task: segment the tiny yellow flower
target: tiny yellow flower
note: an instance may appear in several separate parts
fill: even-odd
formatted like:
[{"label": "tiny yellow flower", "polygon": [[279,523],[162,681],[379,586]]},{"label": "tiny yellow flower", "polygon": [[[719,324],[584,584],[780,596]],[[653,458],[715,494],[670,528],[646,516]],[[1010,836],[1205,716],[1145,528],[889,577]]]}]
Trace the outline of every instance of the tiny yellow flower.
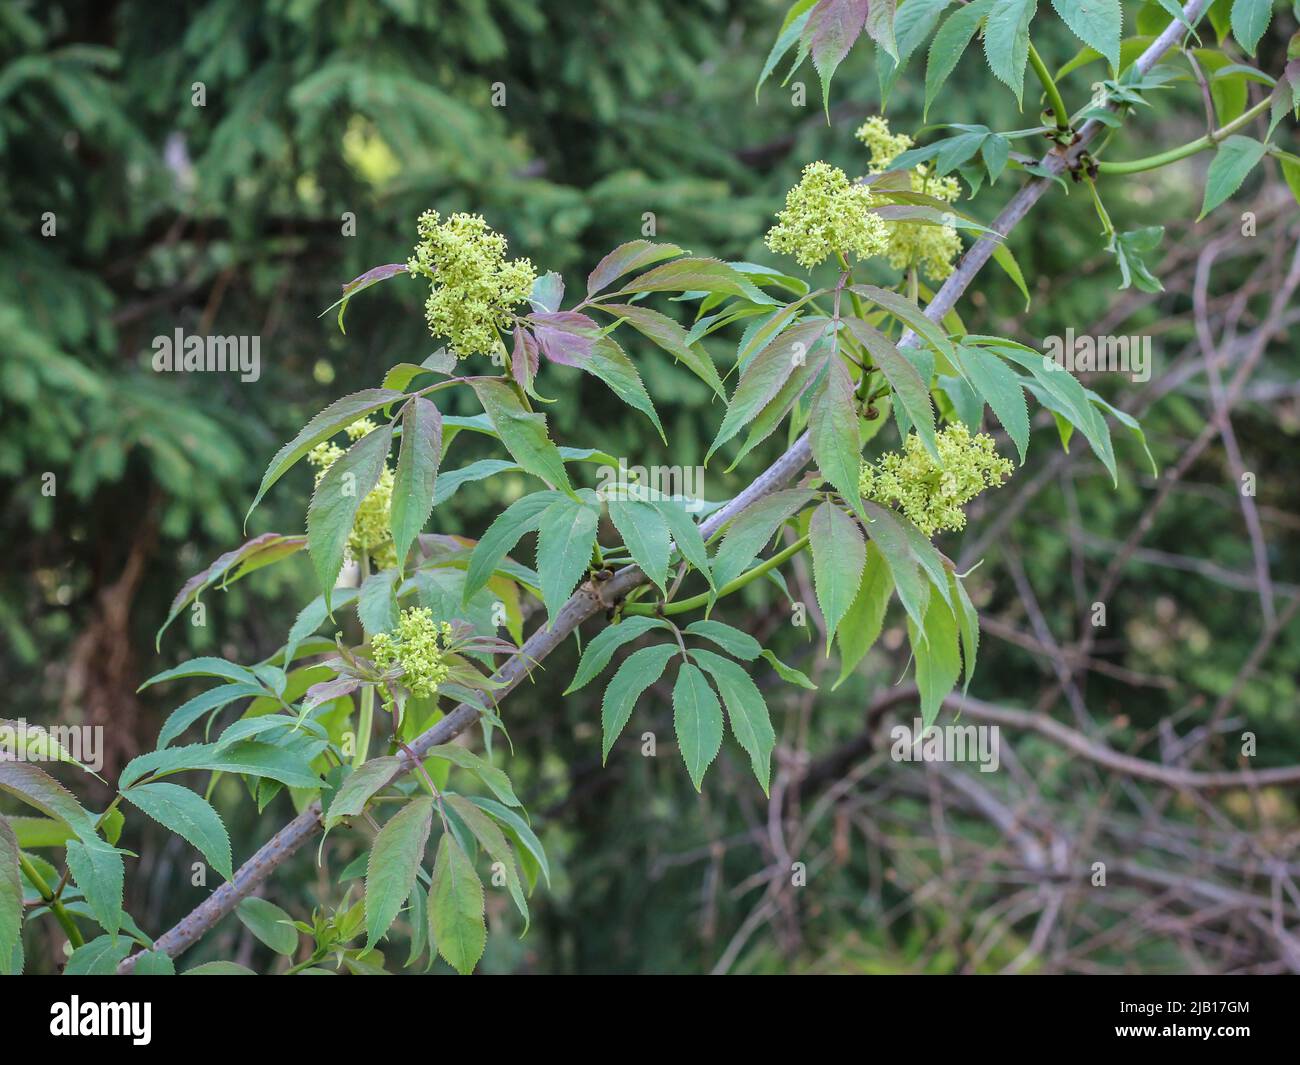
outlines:
[{"label": "tiny yellow flower", "polygon": [[881,173],[894,158],[911,148],[914,143],[911,137],[905,134],[892,134],[887,120],[881,116],[873,116],[865,121],[854,135],[867,146],[872,156],[871,173]]},{"label": "tiny yellow flower", "polygon": [[372,659],[381,670],[397,664],[403,670],[402,683],[417,697],[432,696],[451,670],[445,661],[446,651],[453,634],[452,626],[446,622],[436,622],[429,608],[413,607],[402,611],[395,632],[372,635],[370,643]]},{"label": "tiny yellow flower", "polygon": [[429,279],[432,288],[426,303],[426,316],[432,335],[447,338],[450,347],[460,358],[475,354],[491,354],[499,342],[499,332],[510,327],[514,316],[513,307],[527,299],[537,275],[529,259],[506,260],[507,240],[489,227],[481,216],[462,213],[451,214],[444,222],[437,211],[426,211],[418,219],[419,242],[407,264],[410,275]]},{"label": "tiny yellow flower", "polygon": [[1000,486],[1013,471],[1013,463],[997,454],[992,437],[982,433],[972,437],[966,426],[957,421],[937,433],[937,446],[943,465],[936,464],[915,433],[909,434],[902,452],[888,452],[875,463],[864,462],[860,473],[859,488],[863,496],[885,505],[897,507],[928,537],[942,530],[958,530],[964,527],[966,518],[962,507],[985,489]]},{"label": "tiny yellow flower", "polygon": [[[954,226],[898,221],[889,224],[889,241],[886,256],[893,269],[905,270],[918,266],[932,281],[943,281],[953,272],[955,259],[962,251],[961,240]],[[871,151],[870,173],[878,174],[886,170],[896,157],[911,147],[914,141],[905,134],[891,134],[887,120],[876,115],[866,121],[855,134]],[[909,172],[912,191],[951,204],[960,197],[960,185],[955,177],[936,175],[928,164],[920,164]]]},{"label": "tiny yellow flower", "polygon": [[884,251],[889,243],[885,222],[869,209],[876,204],[869,189],[850,180],[843,170],[823,162],[815,162],[805,167],[800,182],[788,192],[784,209],[777,216],[777,224],[770,229],[765,242],[773,252],[790,254],[803,268],[810,269],[838,252],[865,258]]}]

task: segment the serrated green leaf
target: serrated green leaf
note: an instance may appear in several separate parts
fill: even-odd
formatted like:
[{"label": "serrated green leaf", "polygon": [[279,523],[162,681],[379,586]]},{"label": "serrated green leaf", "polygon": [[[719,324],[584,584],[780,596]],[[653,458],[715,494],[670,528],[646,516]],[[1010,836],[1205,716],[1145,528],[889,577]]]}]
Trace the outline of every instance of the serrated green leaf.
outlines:
[{"label": "serrated green leaf", "polygon": [[248,513],[251,514],[270,487],[317,444],[326,440],[351,424],[404,397],[402,392],[386,389],[367,389],[341,398],[328,406],[309,421],[293,440],[284,445],[272,460],[267,469]]},{"label": "serrated green leaf", "polygon": [[384,786],[400,768],[400,760],[395,756],[383,756],[368,760],[345,777],[330,801],[324,822],[326,832],[344,818],[359,815],[376,792]]},{"label": "serrated green leaf", "polygon": [[234,876],[230,840],[222,820],[210,803],[198,794],[178,785],[166,782],[153,782],[127,788],[122,792],[126,800],[163,826],[194,846],[225,879],[230,880]]},{"label": "serrated green leaf", "polygon": [[1051,0],[1053,7],[1070,30],[1085,44],[1090,46],[1107,59],[1112,71],[1118,71],[1120,66],[1120,43],[1122,35],[1122,13],[1120,0]]},{"label": "serrated green leaf", "polygon": [[686,330],[674,320],[652,308],[629,304],[600,304],[600,309],[625,321],[686,367],[707,384],[721,398],[725,400],[725,390],[712,360],[702,345],[690,343]]},{"label": "serrated green leaf", "polygon": [[186,971],[180,975],[257,975],[253,970],[229,961],[214,961],[201,964]]},{"label": "serrated green leaf", "polygon": [[367,636],[390,632],[398,623],[400,614],[396,594],[401,573],[394,567],[371,574],[361,586],[356,600],[358,617]]},{"label": "serrated green leaf", "polygon": [[806,364],[817,343],[827,333],[829,323],[821,318],[797,323],[774,337],[745,364],[718,431],[706,455],[706,463],[715,451],[747,425],[778,393],[797,368]]},{"label": "serrated green leaf", "polygon": [[1028,55],[1029,25],[1037,7],[1037,0],[993,0],[985,26],[984,48],[987,61],[995,76],[1012,88],[1018,103],[1022,105],[1024,76]]},{"label": "serrated green leaf", "polygon": [[345,551],[360,504],[376,485],[385,466],[391,443],[392,425],[385,423],[358,440],[328,468],[315,489],[307,513],[308,549],[328,607],[342,565]]},{"label": "serrated green leaf", "polygon": [[163,950],[150,949],[143,951],[139,954],[132,970],[133,975],[141,976],[162,975],[175,975],[175,964],[173,959]]},{"label": "serrated green leaf", "polygon": [[236,773],[275,780],[289,787],[312,789],[320,787],[320,779],[311,768],[309,758],[286,747],[252,740],[241,742],[219,752],[215,744],[194,744],[147,753],[131,760],[119,776],[119,788],[126,789],[149,773],[164,775],[185,770],[196,769]]},{"label": "serrated green leaf", "polygon": [[670,549],[670,535],[667,523],[659,510],[647,501],[611,499],[607,503],[610,518],[620,535],[633,560],[659,589],[665,593]]},{"label": "serrated green leaf", "polygon": [[1030,431],[1028,411],[1020,376],[996,356],[974,347],[960,346],[958,357],[966,374],[978,393],[982,401],[986,402],[1017,448],[1022,466],[1026,458]]},{"label": "serrated green leaf", "polygon": [[[63,822],[52,818],[40,816],[20,816],[8,815],[7,820],[21,848],[25,850],[32,850],[44,848],[62,847],[68,840],[77,838],[75,832]],[[117,842],[110,838],[109,843]]]},{"label": "serrated green leaf", "polygon": [[1011,279],[1025,299],[1025,309],[1028,310],[1031,302],[1030,293],[1023,274],[1018,262],[1005,243],[999,243],[994,246],[992,255],[994,260],[1007,276]]},{"label": "serrated green leaf", "polygon": [[502,561],[523,535],[538,530],[542,516],[552,505],[568,498],[561,493],[548,490],[531,494],[515,501],[494,520],[473,550],[468,565],[464,582],[463,601],[467,601],[487,583]]},{"label": "serrated green leaf", "polygon": [[413,888],[431,830],[434,800],[429,796],[418,796],[405,805],[383,825],[373,843],[367,867],[365,886],[365,906],[367,949],[371,948],[388,930]]},{"label": "serrated green leaf", "polygon": [[66,855],[69,871],[94,915],[106,932],[115,935],[121,926],[125,870],[121,853],[102,840],[94,839],[88,842],[72,839],[66,842]]},{"label": "serrated green leaf", "polygon": [[758,658],[762,650],[761,645],[754,637],[732,626],[713,620],[704,620],[691,623],[684,631],[688,635],[697,636],[709,640],[734,657],[747,661],[752,661]]},{"label": "serrated green leaf", "polygon": [[[737,296],[760,303],[766,300],[762,293],[738,271],[729,264],[713,258],[687,257],[655,267],[626,284],[619,294],[662,291],[685,292],[702,291],[719,295]],[[626,305],[615,309],[621,317],[628,309]],[[633,307],[632,310],[648,310],[648,308]]]},{"label": "serrated green leaf", "polygon": [[550,486],[566,492],[572,491],[561,453],[548,435],[545,416],[525,409],[518,393],[504,382],[493,379],[475,379],[471,384],[487,416],[506,449],[522,469],[540,478]]},{"label": "serrated green leaf", "polygon": [[720,544],[713,560],[713,576],[719,589],[743,573],[783,523],[794,513],[814,497],[814,493],[804,489],[786,489],[763,497],[740,513],[731,523]]},{"label": "serrated green leaf", "polygon": [[764,63],[755,87],[755,97],[756,103],[761,88],[780,60],[798,41],[807,22],[810,10],[819,0],[797,0],[788,10],[780,31]]},{"label": "serrated green leaf", "polygon": [[442,451],[442,435],[441,414],[433,403],[421,396],[409,400],[403,412],[401,445],[395,472],[390,515],[391,528],[399,566],[404,565],[409,549],[432,511],[436,479]]},{"label": "serrated green leaf", "polygon": [[646,689],[660,677],[669,660],[678,650],[677,644],[662,644],[637,650],[625,660],[615,673],[605,691],[602,701],[602,765],[607,760],[610,750],[629,719],[637,700]]},{"label": "serrated green leaf", "polygon": [[674,725],[680,750],[695,788],[700,792],[705,772],[720,750],[723,731],[723,716],[719,702],[700,669],[692,663],[684,663],[679,670],[673,690]]},{"label": "serrated green leaf", "polygon": [[917,627],[913,621],[908,621],[909,638],[915,662],[916,677],[920,696],[923,724],[928,727],[936,720],[944,698],[955,688],[961,669],[957,626],[949,606],[939,596],[931,596],[923,621],[924,639],[920,638]]},{"label": "serrated green leaf", "polygon": [[853,601],[837,632],[837,640],[841,661],[840,673],[834,687],[838,687],[852,672],[879,636],[882,629],[887,606],[894,587],[890,571],[877,544],[870,541],[866,546],[865,562]]},{"label": "serrated green leaf", "polygon": [[808,429],[813,455],[821,474],[841,495],[855,511],[860,509],[859,477],[861,466],[861,437],[853,384],[843,360],[831,358],[821,384],[814,387],[808,421]]},{"label": "serrated green leaf", "polygon": [[204,656],[187,661],[176,667],[156,674],[141,684],[137,691],[141,691],[150,686],[170,680],[198,676],[216,677],[235,683],[244,684],[264,690],[264,686],[255,674],[244,667],[220,658]]},{"label": "serrated green leaf", "polygon": [[765,794],[769,793],[771,756],[776,740],[768,708],[759,689],[744,668],[732,661],[707,650],[693,649],[689,653],[694,661],[712,676],[725,705],[732,732],[741,746],[750,756],[752,769]]},{"label": "serrated green leaf", "polygon": [[1083,434],[1111,476],[1113,483],[1118,483],[1117,470],[1109,430],[1104,420],[1089,401],[1082,386],[1067,370],[1031,349],[995,338],[978,338],[991,341],[988,348],[1001,357],[1011,360],[1029,370],[1034,380],[1034,384],[1026,384],[1044,404],[1057,413],[1067,417],[1070,423]]},{"label": "serrated green leaf", "polygon": [[261,685],[227,684],[206,691],[184,703],[169,715],[160,731],[157,743],[158,750],[165,748],[192,724],[204,716],[242,698],[257,698],[266,694]]},{"label": "serrated green leaf", "polygon": [[982,19],[988,14],[993,0],[974,0],[969,4],[959,8],[946,18],[934,36],[928,55],[925,82],[925,95],[923,115],[928,115],[929,108],[970,43]]},{"label": "serrated green leaf", "polygon": [[562,497],[541,514],[538,525],[537,568],[541,583],[541,593],[549,617],[552,622],[589,566],[599,520],[599,508],[593,491],[584,489],[582,502]]},{"label": "serrated green leaf", "polygon": [[499,864],[506,878],[507,888],[517,908],[525,920],[525,933],[530,920],[527,902],[513,852],[501,828],[482,810],[463,796],[447,793],[445,799],[461,817],[495,864]]},{"label": "serrated green leaf", "polygon": [[1208,169],[1203,204],[1198,221],[1236,192],[1249,173],[1266,154],[1267,145],[1252,138],[1234,134],[1221,142]]},{"label": "serrated green leaf", "polygon": [[817,685],[801,671],[784,663],[769,649],[764,649],[761,653],[761,657],[769,663],[780,678],[788,682],[813,691],[818,690]]},{"label": "serrated green leaf", "polygon": [[541,874],[549,885],[551,880],[548,860],[540,840],[520,815],[494,800],[480,796],[471,796],[470,801],[493,816],[516,845],[516,852],[530,882],[530,887],[535,886],[537,874]]},{"label": "serrated green leaf", "polygon": [[632,361],[612,337],[606,336],[596,341],[589,360],[583,365],[583,369],[605,382],[616,395],[630,406],[644,413],[651,421],[662,440],[666,441],[666,435],[656,409],[636,367]]},{"label": "serrated green leaf", "polygon": [[463,976],[471,973],[484,951],[487,933],[484,912],[484,889],[468,855],[450,832],[444,832],[439,842],[428,900],[429,933],[431,942],[443,958]]},{"label": "serrated green leaf", "polygon": [[297,949],[299,934],[293,926],[291,916],[277,905],[259,897],[251,896],[241,900],[236,909],[236,914],[241,923],[261,942],[274,952],[290,958]]},{"label": "serrated green leaf", "polygon": [[507,774],[476,753],[456,744],[446,744],[432,747],[426,753],[426,758],[437,758],[449,761],[461,768],[466,769],[476,774],[500,801],[512,807],[522,806],[514,791]]},{"label": "serrated green leaf", "polygon": [[0,759],[0,792],[7,793],[44,814],[68,824],[83,841],[96,839],[95,820],[66,788],[34,763]]},{"label": "serrated green leaf", "polygon": [[850,286],[852,291],[886,310],[895,318],[911,329],[932,348],[949,357],[954,347],[942,329],[931,320],[917,303],[903,295],[872,285],[861,284]]},{"label": "serrated green leaf", "polygon": [[1108,249],[1115,254],[1121,274],[1121,290],[1129,288],[1131,284],[1141,291],[1154,293],[1163,291],[1163,285],[1147,265],[1146,259],[1156,251],[1164,235],[1164,226],[1151,226],[1132,231],[1114,234]]},{"label": "serrated green leaf", "polygon": [[667,524],[676,550],[687,562],[703,575],[712,587],[714,583],[707,552],[699,526],[687,511],[685,504],[674,500],[657,500],[653,502]]},{"label": "serrated green leaf", "polygon": [[1250,55],[1254,56],[1259,42],[1271,21],[1273,4],[1273,0],[1233,0],[1230,18],[1233,36]]},{"label": "serrated green leaf", "polygon": [[975,669],[977,659],[979,642],[979,621],[978,614],[961,580],[955,573],[950,573],[950,579],[959,627],[962,657],[964,662],[964,678],[963,695],[967,691]]},{"label": "serrated green leaf", "polygon": [[675,244],[668,243],[658,244],[641,238],[619,245],[604,257],[591,272],[588,278],[587,295],[591,296],[600,291],[620,276],[637,269],[641,269],[668,258],[682,254],[683,250]]},{"label": "serrated green leaf", "polygon": [[866,527],[866,534],[881,552],[905,610],[917,625],[923,625],[929,586],[922,578],[901,521],[893,512],[867,500],[864,505],[871,522]]},{"label": "serrated green leaf", "polygon": [[588,643],[581,657],[573,680],[563,694],[567,695],[582,688],[603,671],[617,649],[638,638],[653,629],[670,629],[670,625],[662,619],[633,615],[624,618],[616,624],[607,626]]},{"label": "serrated green leaf", "polygon": [[129,937],[107,934],[91,940],[73,950],[64,969],[64,974],[75,976],[102,975],[114,975],[117,967],[129,954],[133,944]]},{"label": "serrated green leaf", "polygon": [[1300,205],[1300,162],[1296,162],[1286,158],[1280,158],[1280,163],[1284,178],[1297,204]]},{"label": "serrated green leaf", "polygon": [[838,626],[848,611],[855,597],[865,563],[865,540],[859,524],[828,499],[813,511],[809,528],[815,593],[827,625],[827,654]]},{"label": "serrated green leaf", "polygon": [[9,960],[21,942],[23,898],[19,859],[20,849],[16,834],[6,818],[0,814],[0,971],[8,973]]}]

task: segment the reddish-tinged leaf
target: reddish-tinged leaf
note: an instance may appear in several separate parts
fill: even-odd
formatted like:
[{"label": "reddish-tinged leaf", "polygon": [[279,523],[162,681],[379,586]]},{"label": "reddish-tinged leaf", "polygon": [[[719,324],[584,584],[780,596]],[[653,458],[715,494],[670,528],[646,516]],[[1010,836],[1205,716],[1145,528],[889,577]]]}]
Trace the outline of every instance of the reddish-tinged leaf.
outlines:
[{"label": "reddish-tinged leaf", "polygon": [[550,361],[567,366],[581,366],[590,360],[593,346],[600,333],[600,329],[594,321],[585,315],[574,311],[554,312],[533,314],[530,319],[537,342],[542,352]]},{"label": "reddish-tinged leaf", "polygon": [[343,285],[341,298],[321,313],[321,317],[338,306],[338,324],[341,332],[345,332],[343,325],[343,319],[347,304],[354,295],[380,282],[402,273],[406,273],[409,269],[405,263],[394,263],[375,267]]},{"label": "reddish-tinged leaf", "polygon": [[201,592],[238,567],[233,579],[237,579],[256,569],[301,550],[306,542],[305,537],[268,532],[255,537],[239,547],[223,554],[207,567],[186,581],[171,603],[167,617],[156,636],[156,644],[160,643],[161,635],[184,608],[194,601]]},{"label": "reddish-tinged leaf", "polygon": [[868,15],[868,0],[822,0],[811,12],[803,32],[803,41],[809,50],[822,82],[824,105],[828,110],[829,85],[835,71],[861,33]]},{"label": "reddish-tinged leaf", "polygon": [[537,341],[529,331],[522,326],[515,326],[511,362],[512,374],[519,385],[527,391],[530,390],[539,368],[540,356]]},{"label": "reddish-tinged leaf", "polygon": [[673,244],[658,244],[645,240],[634,240],[615,248],[600,261],[590,274],[588,280],[588,296],[593,295],[610,284],[615,279],[633,270],[643,268],[667,258],[681,254],[684,250]]},{"label": "reddish-tinged leaf", "polygon": [[304,711],[326,702],[329,702],[351,693],[361,686],[361,681],[357,677],[341,676],[311,686],[305,693],[303,705]]}]

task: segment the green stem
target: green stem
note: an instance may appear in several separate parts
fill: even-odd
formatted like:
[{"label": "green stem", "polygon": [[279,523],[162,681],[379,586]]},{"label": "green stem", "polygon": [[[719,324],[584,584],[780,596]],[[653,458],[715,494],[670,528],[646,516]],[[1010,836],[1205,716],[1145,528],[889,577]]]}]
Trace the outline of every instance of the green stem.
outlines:
[{"label": "green stem", "polygon": [[1215,146],[1222,140],[1247,124],[1270,107],[1271,99],[1265,98],[1238,117],[1219,129],[1180,146],[1158,154],[1138,159],[1119,162],[1099,161],[1097,165],[1100,172],[1111,174],[1130,174],[1159,168]]},{"label": "green stem", "polygon": [[[849,294],[855,315],[860,319],[865,320],[865,314],[863,305],[859,296],[849,288]],[[837,250],[836,255],[842,269],[848,276],[848,283],[851,287],[854,282],[851,268],[843,252]]]},{"label": "green stem", "polygon": [[713,597],[708,593],[703,593],[687,599],[664,604],[626,604],[621,612],[625,615],[635,615],[653,616],[685,613],[708,605],[711,599],[720,599],[732,594],[800,552],[808,545],[809,538],[806,534],[779,552],[725,585]]},{"label": "green stem", "polygon": [[96,821],[95,826],[96,831],[100,830],[111,814],[120,804],[123,798],[122,794],[118,793],[113,799]]},{"label": "green stem", "polygon": [[[361,690],[360,707],[353,766],[358,768],[366,761],[373,727],[374,701],[374,687],[366,684]],[[364,584],[370,573],[370,561],[368,555],[363,553],[359,563],[360,574],[359,587]]]},{"label": "green stem", "polygon": [[38,892],[65,931],[74,949],[84,945],[84,940],[71,916],[26,855],[19,852],[19,863],[23,873]]},{"label": "green stem", "polygon": [[1028,56],[1030,63],[1044,90],[1054,114],[1058,131],[1065,131],[1070,128],[1069,115],[1058,87],[1040,55],[1033,44],[1028,42]]}]

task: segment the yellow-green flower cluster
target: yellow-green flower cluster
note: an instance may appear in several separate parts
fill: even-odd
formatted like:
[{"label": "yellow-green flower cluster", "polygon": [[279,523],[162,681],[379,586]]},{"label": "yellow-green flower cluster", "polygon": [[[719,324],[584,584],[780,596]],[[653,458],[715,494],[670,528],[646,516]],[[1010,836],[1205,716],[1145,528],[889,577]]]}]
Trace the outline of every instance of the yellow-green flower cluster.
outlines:
[{"label": "yellow-green flower cluster", "polygon": [[382,670],[396,664],[403,669],[402,683],[417,697],[432,696],[451,670],[445,660],[447,646],[454,632],[448,622],[436,622],[429,608],[413,607],[402,611],[395,632],[375,634],[371,639],[371,654],[376,666]]},{"label": "yellow-green flower cluster", "polygon": [[810,269],[837,252],[865,258],[884,251],[888,245],[888,230],[883,220],[869,209],[876,204],[868,188],[851,181],[843,170],[823,162],[815,162],[805,167],[800,182],[788,192],[784,209],[777,216],[777,224],[770,229],[765,242],[773,252],[790,254],[804,268]]},{"label": "yellow-green flower cluster", "polygon": [[481,216],[462,213],[451,214],[444,222],[437,211],[426,211],[418,219],[419,241],[407,265],[412,276],[425,277],[433,283],[426,305],[426,317],[432,334],[446,338],[455,355],[491,354],[499,342],[499,331],[510,327],[515,306],[529,297],[536,275],[529,259],[506,260],[507,240],[489,227]]},{"label": "yellow-green flower cluster", "polygon": [[941,530],[956,530],[964,527],[966,518],[962,507],[987,488],[1000,486],[1013,471],[1012,462],[997,455],[992,437],[982,433],[972,437],[966,426],[958,422],[947,426],[937,434],[937,447],[943,465],[936,464],[915,433],[909,434],[902,452],[891,452],[881,457],[876,464],[863,463],[858,486],[863,496],[889,506],[896,506],[928,537]]},{"label": "yellow-green flower cluster", "polygon": [[[901,221],[890,224],[887,258],[893,268],[903,270],[918,266],[933,281],[942,281],[952,273],[955,259],[963,249],[956,228],[950,226]],[[871,151],[870,173],[882,173],[898,155],[912,147],[913,139],[905,134],[891,134],[887,120],[877,115],[866,121],[855,134]],[[948,203],[954,203],[960,196],[960,186],[956,178],[936,175],[928,164],[920,164],[910,172],[911,190]]]},{"label": "yellow-green flower cluster", "polygon": [[[368,556],[373,559],[378,569],[387,569],[397,565],[396,550],[391,534],[390,516],[394,479],[393,470],[386,464],[375,486],[360,503],[347,544],[347,556],[356,559]],[[307,455],[308,462],[316,467],[315,482],[317,486],[330,467],[345,454],[345,450],[327,440],[315,446]],[[367,418],[356,421],[346,428],[348,439],[355,442],[375,428],[375,424]]]},{"label": "yellow-green flower cluster", "polygon": [[872,161],[870,169],[873,174],[882,172],[894,158],[913,147],[914,140],[906,134],[893,134],[886,119],[881,116],[873,116],[865,121],[856,132],[855,136],[866,145],[871,153]]}]

